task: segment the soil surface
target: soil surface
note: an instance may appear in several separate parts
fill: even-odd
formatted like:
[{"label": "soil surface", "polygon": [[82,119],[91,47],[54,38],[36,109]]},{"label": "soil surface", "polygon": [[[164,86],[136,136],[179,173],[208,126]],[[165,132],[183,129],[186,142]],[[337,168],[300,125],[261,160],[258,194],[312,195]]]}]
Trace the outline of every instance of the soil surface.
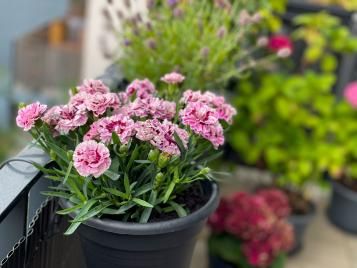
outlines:
[{"label": "soil surface", "polygon": [[337,181],[338,182],[345,186],[351,190],[357,192],[357,181],[356,179],[352,179],[344,177],[342,179]]},{"label": "soil surface", "polygon": [[[200,183],[195,183],[189,188],[185,190],[181,193],[176,196],[175,202],[179,204],[184,205],[184,208],[190,213],[196,211],[205,205],[208,201],[210,196],[204,193]],[[171,220],[179,217],[175,211],[167,213],[160,213],[155,210],[150,217],[149,222],[157,222]]]},{"label": "soil surface", "polygon": [[307,214],[311,211],[312,207],[311,201],[307,200],[303,195],[302,193],[285,189],[283,189],[283,190],[286,194],[289,200],[290,206],[292,210],[292,214],[297,215],[303,215]]}]

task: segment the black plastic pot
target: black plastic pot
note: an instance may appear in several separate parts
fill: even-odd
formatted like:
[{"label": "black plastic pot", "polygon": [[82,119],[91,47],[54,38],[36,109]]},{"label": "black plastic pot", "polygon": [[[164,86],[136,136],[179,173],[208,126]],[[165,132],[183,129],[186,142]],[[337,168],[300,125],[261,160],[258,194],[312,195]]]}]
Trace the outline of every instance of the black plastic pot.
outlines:
[{"label": "black plastic pot", "polygon": [[357,234],[357,193],[349,189],[345,186],[340,183],[336,182],[332,180],[332,195],[329,207],[327,213],[329,218],[332,223],[341,229],[348,232],[352,233]]},{"label": "black plastic pot", "polygon": [[300,215],[294,215],[294,214],[289,217],[288,220],[293,226],[294,230],[294,234],[295,238],[293,247],[292,248],[289,253],[291,255],[298,253],[302,248],[303,247],[303,243],[305,232],[311,222],[315,216],[316,214],[316,207],[311,202],[311,207],[309,212],[308,214]]},{"label": "black plastic pot", "polygon": [[234,265],[226,262],[222,259],[216,256],[210,255],[209,258],[209,268],[237,268]]},{"label": "black plastic pot", "polygon": [[[143,224],[121,222],[108,219],[91,219],[82,224],[78,230],[81,240],[88,268],[188,268],[190,265],[192,254],[197,236],[203,227],[208,216],[216,209],[219,199],[217,184],[206,181],[202,184],[206,194],[210,196],[208,202],[200,209],[185,217],[167,221]],[[67,208],[69,203],[61,201],[62,205]]]}]

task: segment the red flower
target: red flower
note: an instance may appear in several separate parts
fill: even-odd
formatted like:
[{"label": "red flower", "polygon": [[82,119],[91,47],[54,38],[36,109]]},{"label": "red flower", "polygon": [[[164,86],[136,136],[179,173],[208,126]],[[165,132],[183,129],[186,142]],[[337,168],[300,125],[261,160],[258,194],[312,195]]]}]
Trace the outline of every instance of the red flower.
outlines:
[{"label": "red flower", "polygon": [[218,207],[214,213],[210,216],[208,220],[208,224],[212,230],[213,232],[218,233],[225,231],[225,225],[227,216],[231,213],[231,210],[229,205],[229,201],[226,199],[222,198]]},{"label": "red flower", "polygon": [[258,195],[263,198],[268,205],[272,210],[277,217],[280,218],[284,218],[289,216],[291,212],[291,208],[290,207],[288,198],[285,193],[277,189],[264,189],[257,192],[257,196]]},{"label": "red flower", "polygon": [[288,36],[282,35],[276,35],[271,37],[270,37],[268,41],[268,48],[273,52],[277,53],[279,55],[277,56],[285,57],[290,55],[293,51],[293,44],[291,40]]}]

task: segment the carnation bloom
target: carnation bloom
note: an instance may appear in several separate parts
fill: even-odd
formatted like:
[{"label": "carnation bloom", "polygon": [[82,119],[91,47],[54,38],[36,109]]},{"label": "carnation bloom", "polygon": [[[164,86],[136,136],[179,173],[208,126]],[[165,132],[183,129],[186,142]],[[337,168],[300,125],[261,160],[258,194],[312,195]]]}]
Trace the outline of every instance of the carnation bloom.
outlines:
[{"label": "carnation bloom", "polygon": [[101,119],[97,121],[92,124],[90,130],[84,135],[84,140],[88,140],[97,139],[104,143],[109,143],[112,139],[112,133],[116,133],[119,138],[121,143],[124,144],[128,143],[129,139],[135,134],[135,124],[133,120],[129,117],[125,115],[121,114],[117,114],[110,117],[106,117]]},{"label": "carnation bloom", "polygon": [[154,146],[158,148],[158,149],[171,155],[179,155],[180,151],[178,147],[174,137],[174,133],[177,133],[181,140],[184,146],[187,147],[189,136],[187,132],[183,129],[179,128],[179,126],[170,122],[171,121],[164,120],[162,123],[156,119],[151,119],[153,120],[140,121],[136,123],[136,137],[140,140],[144,141],[148,141]]},{"label": "carnation bloom", "polygon": [[216,149],[217,148],[224,143],[223,129],[218,120],[218,115],[214,109],[203,103],[199,102],[192,102],[187,105],[185,109],[181,110],[180,113],[181,119],[183,124],[188,126],[197,134],[210,141]]},{"label": "carnation bloom", "polygon": [[176,103],[168,101],[153,97],[149,97],[144,99],[137,98],[134,102],[130,104],[128,110],[129,114],[134,116],[141,117],[150,117],[160,119],[171,119],[175,116],[176,112]]},{"label": "carnation bloom", "polygon": [[50,126],[51,126],[55,127],[58,123],[60,119],[61,110],[62,110],[61,106],[53,106],[52,108],[48,109],[44,115],[43,114],[42,121],[43,121]]},{"label": "carnation bloom", "polygon": [[129,85],[126,90],[126,94],[129,96],[134,95],[132,94],[136,93],[136,97],[142,99],[146,98],[150,96],[156,91],[155,88],[155,87],[151,81],[147,79],[141,80],[136,79],[130,84]]},{"label": "carnation bloom", "polygon": [[288,56],[292,53],[293,49],[293,44],[291,40],[288,36],[282,35],[276,35],[271,37],[270,37],[268,41],[268,48],[273,52],[277,53],[279,56],[284,57]]},{"label": "carnation bloom", "polygon": [[74,130],[78,127],[82,126],[87,123],[88,117],[86,111],[79,109],[74,106],[70,105],[63,105],[65,106],[60,106],[60,109],[55,111],[57,112],[55,113],[59,112],[59,117],[56,127],[55,125],[55,130],[62,134],[66,134],[70,131]]},{"label": "carnation bloom", "polygon": [[76,146],[73,156],[74,166],[80,175],[86,177],[92,175],[97,178],[105,172],[110,167],[111,163],[110,153],[108,149],[104,144],[93,141],[85,141]]},{"label": "carnation bloom", "polygon": [[259,190],[257,193],[258,196],[262,197],[277,217],[282,218],[288,217],[290,215],[291,209],[289,203],[288,197],[281,191],[277,189],[262,189],[264,190]]},{"label": "carnation bloom", "polygon": [[89,79],[83,81],[82,85],[78,86],[77,89],[79,93],[82,92],[86,92],[84,93],[90,94],[103,93],[101,94],[109,93],[110,91],[110,90],[101,80],[97,80]]},{"label": "carnation bloom", "polygon": [[357,108],[357,81],[353,82],[352,82],[347,85],[344,90],[344,95],[345,99],[352,107]]},{"label": "carnation bloom", "polygon": [[181,75],[181,74],[176,72],[172,72],[172,73],[167,74],[162,77],[161,76],[161,81],[162,81],[168,84],[177,84],[181,83],[185,80],[185,76]]},{"label": "carnation bloom", "polygon": [[255,240],[260,239],[272,230],[273,226],[277,219],[263,198],[245,193],[240,192],[232,197],[232,202],[235,204],[232,207],[232,212],[228,216],[226,220],[226,231],[236,236],[245,240]]},{"label": "carnation bloom", "polygon": [[44,113],[46,111],[47,107],[46,105],[43,105],[38,102],[37,102],[30,104],[20,109],[19,108],[18,114],[16,118],[16,122],[18,126],[24,129],[24,131],[29,131],[35,124],[37,120],[41,118],[41,117]]},{"label": "carnation bloom", "polygon": [[91,94],[89,94],[85,92],[79,92],[71,97],[68,104],[77,108],[77,109],[86,110],[86,101],[90,95]]},{"label": "carnation bloom", "polygon": [[88,95],[88,98],[87,98],[85,103],[87,110],[92,111],[95,116],[98,117],[106,112],[108,108],[112,108],[114,109],[119,108],[119,98],[117,94],[113,93],[108,93],[104,94],[98,93],[96,94]]}]

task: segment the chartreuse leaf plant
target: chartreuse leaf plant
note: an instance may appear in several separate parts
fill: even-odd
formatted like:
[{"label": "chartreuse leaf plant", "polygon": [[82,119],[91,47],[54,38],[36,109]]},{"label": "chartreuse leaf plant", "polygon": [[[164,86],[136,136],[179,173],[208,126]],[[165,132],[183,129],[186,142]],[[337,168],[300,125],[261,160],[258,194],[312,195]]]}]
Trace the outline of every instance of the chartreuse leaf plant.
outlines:
[{"label": "chartreuse leaf plant", "polygon": [[168,88],[159,94],[149,80],[135,80],[127,88],[125,92],[113,93],[99,80],[87,80],[81,85],[72,89],[70,100],[67,104],[50,108],[37,102],[20,108],[16,119],[18,126],[29,132],[41,147],[50,155],[56,166],[50,170],[34,164],[50,179],[57,182],[57,186],[52,187],[43,194],[67,199],[72,206],[57,213],[65,215],[75,211],[76,215],[66,233],[71,235],[82,222],[94,217],[110,216],[118,220],[146,223],[154,213],[161,215],[174,212],[181,218],[192,212],[177,198],[194,185],[197,181],[214,179],[214,172],[206,165],[221,154],[215,150],[224,143],[224,131],[222,122],[226,126],[232,122],[232,118],[236,113],[234,108],[225,102],[224,98],[209,92],[186,90],[181,99],[176,93],[175,89],[185,78],[176,72],[161,77]]},{"label": "chartreuse leaf plant", "polygon": [[[339,137],[347,134],[340,124],[346,120],[336,122],[336,97],[333,91],[336,80],[337,57],[342,53],[357,52],[357,40],[341,23],[336,17],[323,13],[300,15],[295,20],[297,28],[292,34],[295,40],[303,41],[306,46],[303,52],[303,57],[300,65],[290,69],[286,64],[282,70],[278,65],[274,72],[261,72],[241,81],[237,87],[237,97],[234,101],[234,105],[239,107],[238,125],[234,126],[230,134],[230,143],[245,163],[267,169],[276,175],[277,182],[285,186],[292,186],[301,191],[307,182],[320,181],[324,171],[328,169],[339,170],[340,165],[344,158],[343,154],[344,148],[337,146],[330,146],[331,139],[334,131],[343,132],[335,134]],[[338,108],[339,114],[346,110],[342,104]]]},{"label": "chartreuse leaf plant", "polygon": [[[276,53],[268,53],[264,47],[267,21],[274,25],[270,1],[264,0],[253,1],[247,0],[232,1],[228,0],[206,0],[200,1],[184,0],[160,1],[150,1],[147,16],[132,13],[130,8],[117,12],[124,26],[117,30],[119,42],[123,45],[121,54],[118,58],[118,63],[125,77],[130,80],[136,77],[147,77],[154,82],[159,80],[161,74],[176,70],[187,76],[186,85],[193,88],[224,88],[231,78],[243,76],[249,71],[257,67],[265,67],[277,57]],[[108,19],[108,23],[116,20]],[[114,29],[118,28],[113,24]]]}]

